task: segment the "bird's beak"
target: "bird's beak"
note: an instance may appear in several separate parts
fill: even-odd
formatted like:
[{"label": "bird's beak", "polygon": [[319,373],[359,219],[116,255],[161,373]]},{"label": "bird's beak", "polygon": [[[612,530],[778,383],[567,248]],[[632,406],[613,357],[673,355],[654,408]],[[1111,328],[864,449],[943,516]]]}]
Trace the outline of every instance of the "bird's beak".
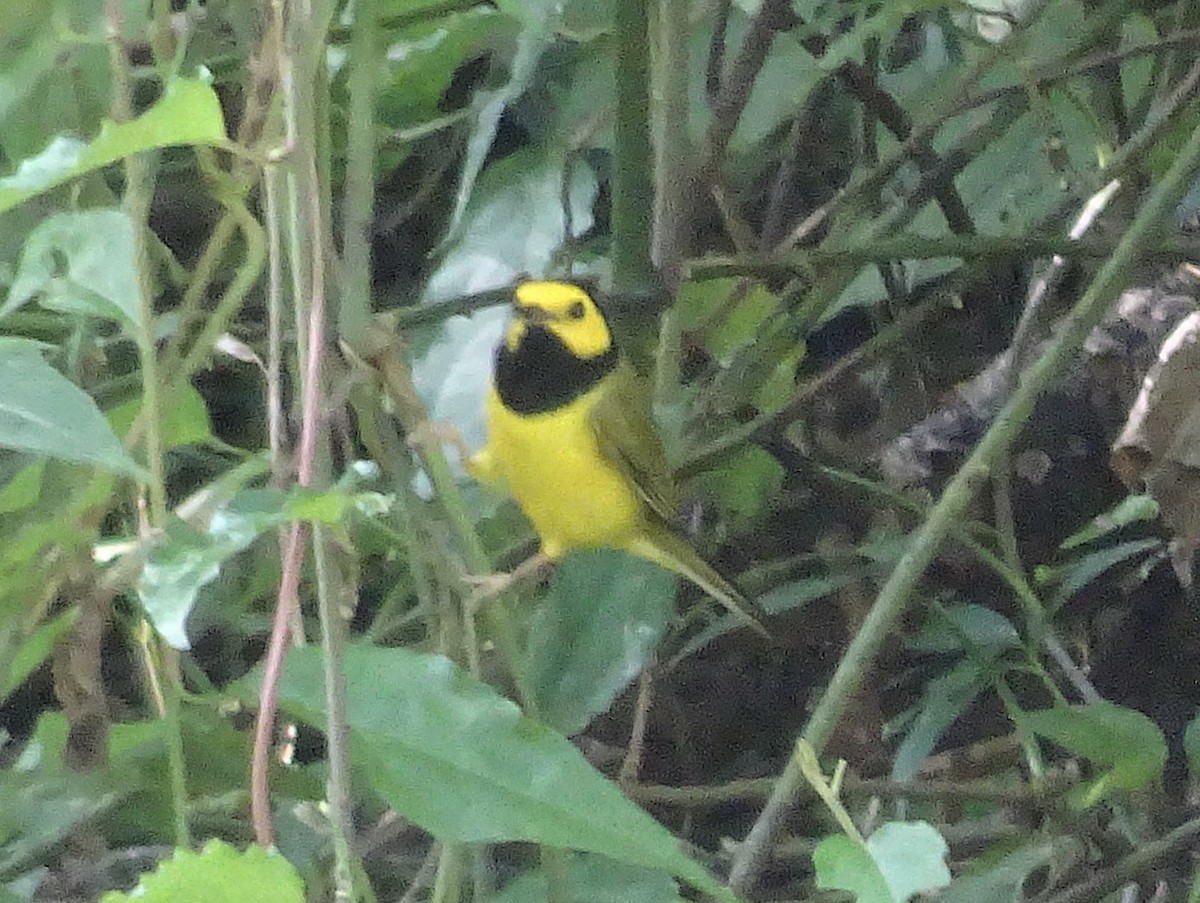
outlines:
[{"label": "bird's beak", "polygon": [[517,307],[517,314],[519,318],[529,325],[542,325],[550,322],[552,318],[550,314],[542,308],[534,306],[526,306],[522,305]]}]

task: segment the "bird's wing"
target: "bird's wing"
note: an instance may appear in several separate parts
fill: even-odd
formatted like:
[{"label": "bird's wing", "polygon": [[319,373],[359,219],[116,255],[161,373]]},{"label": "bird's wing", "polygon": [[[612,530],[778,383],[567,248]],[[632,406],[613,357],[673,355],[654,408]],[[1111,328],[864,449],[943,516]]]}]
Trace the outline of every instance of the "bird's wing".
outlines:
[{"label": "bird's wing", "polygon": [[605,390],[591,412],[591,421],[601,453],[628,478],[651,510],[667,524],[675,524],[679,511],[677,492],[661,440],[653,424],[648,393],[631,366],[623,361],[606,379]]}]

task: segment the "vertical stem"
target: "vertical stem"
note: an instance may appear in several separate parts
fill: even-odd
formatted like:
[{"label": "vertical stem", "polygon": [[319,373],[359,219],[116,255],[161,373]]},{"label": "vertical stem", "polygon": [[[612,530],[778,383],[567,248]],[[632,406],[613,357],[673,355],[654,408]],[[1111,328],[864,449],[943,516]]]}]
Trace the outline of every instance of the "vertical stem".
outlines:
[{"label": "vertical stem", "polygon": [[284,423],[282,393],[282,330],[284,305],[279,192],[282,180],[278,165],[269,165],[264,174],[265,203],[268,244],[268,354],[266,370],[267,390],[268,435],[272,480],[275,485],[282,485],[282,472],[284,465]]},{"label": "vertical stem", "polygon": [[338,330],[340,338],[354,348],[361,347],[370,316],[371,261],[370,230],[373,215],[375,140],[373,113],[376,79],[376,0],[356,0],[348,80],[349,102],[346,150],[347,157],[343,206],[343,289],[340,300]]},{"label": "vertical stem", "polygon": [[[124,203],[132,226],[134,260],[139,309],[136,336],[142,380],[142,421],[145,425],[145,452],[150,479],[147,489],[149,497],[149,526],[153,529],[165,527],[168,515],[162,444],[158,369],[156,351],[154,297],[150,260],[149,217],[157,160],[152,154],[137,154],[125,158],[124,167],[126,181]],[[160,638],[156,638],[162,663],[163,703],[175,840],[177,846],[187,848],[190,844],[186,815],[187,800],[186,769],[179,717],[182,692],[177,653]],[[122,40],[122,10],[118,0],[109,0],[106,12],[111,67],[113,75],[113,114],[117,122],[132,119],[132,89],[127,58]]]},{"label": "vertical stem", "polygon": [[571,903],[569,875],[571,860],[571,852],[561,848],[542,845],[540,849],[540,858],[541,868],[547,882],[547,903]]},{"label": "vertical stem", "polygon": [[334,889],[336,903],[349,903],[354,899],[353,878],[349,840],[350,816],[348,734],[346,715],[346,680],[344,668],[345,624],[339,602],[348,595],[341,578],[330,559],[329,538],[325,530],[318,526],[313,528],[313,546],[317,577],[318,611],[321,625],[326,711],[326,728],[329,770],[327,795],[332,815],[334,858]]},{"label": "vertical stem", "polygon": [[176,847],[186,848],[190,846],[190,836],[187,820],[186,762],[181,729],[181,706],[183,691],[180,670],[179,653],[160,638],[156,638],[161,651],[163,680],[165,730],[168,756],[168,770],[173,808],[173,824]]},{"label": "vertical stem", "polygon": [[[124,158],[125,181],[124,205],[132,225],[135,272],[139,304],[139,314],[135,338],[140,356],[147,465],[151,478],[148,486],[150,523],[154,528],[166,523],[167,510],[159,415],[160,407],[154,324],[154,295],[150,272],[148,222],[155,168],[153,155],[137,154]],[[117,122],[132,120],[132,90],[127,59],[121,38],[122,22],[120,3],[110,0],[107,10],[111,69],[113,74],[113,116]]]},{"label": "vertical stem", "polygon": [[689,155],[687,128],[688,116],[688,26],[689,3],[685,0],[658,0],[656,53],[654,67],[655,103],[655,217],[653,245],[657,264],[668,292],[673,295],[678,290],[683,256],[687,250],[682,244],[687,232],[682,221],[688,210],[685,198]]},{"label": "vertical stem", "polygon": [[648,294],[653,284],[653,269],[650,256],[651,231],[653,218],[653,158],[651,150],[649,119],[649,35],[648,4],[643,0],[617,0],[614,16],[617,48],[616,73],[616,117],[614,139],[612,218],[613,245],[612,250],[613,286],[616,293],[637,296]]},{"label": "vertical stem", "polygon": [[464,885],[465,859],[466,846],[458,843],[445,843],[441,848],[431,901],[431,903],[459,903],[462,898],[462,889]]}]

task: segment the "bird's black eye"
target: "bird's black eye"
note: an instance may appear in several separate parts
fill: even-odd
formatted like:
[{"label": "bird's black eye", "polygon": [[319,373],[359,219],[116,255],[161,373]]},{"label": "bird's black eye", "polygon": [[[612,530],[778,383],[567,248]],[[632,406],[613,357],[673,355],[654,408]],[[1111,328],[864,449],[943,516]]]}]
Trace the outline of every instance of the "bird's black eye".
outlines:
[{"label": "bird's black eye", "polygon": [[586,314],[586,309],[583,302],[576,302],[568,309],[568,315],[571,319],[578,320],[582,320]]}]

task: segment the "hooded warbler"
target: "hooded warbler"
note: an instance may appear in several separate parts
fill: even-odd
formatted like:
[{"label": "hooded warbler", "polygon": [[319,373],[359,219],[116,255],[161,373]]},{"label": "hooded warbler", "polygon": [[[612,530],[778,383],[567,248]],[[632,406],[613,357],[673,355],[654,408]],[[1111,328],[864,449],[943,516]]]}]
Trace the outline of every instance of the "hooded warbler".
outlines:
[{"label": "hooded warbler", "polygon": [[751,604],[707,563],[672,525],[678,510],[676,490],[661,441],[653,425],[648,394],[632,367],[620,353],[604,317],[593,298],[579,286],[563,282],[538,281],[521,284],[515,291],[515,317],[496,353],[494,377],[486,401],[488,441],[472,458],[470,470],[482,481],[507,487],[533,525],[541,541],[540,563],[556,561],[571,549],[615,548],[649,560],[688,579],[764,635],[766,630],[748,611]]}]

